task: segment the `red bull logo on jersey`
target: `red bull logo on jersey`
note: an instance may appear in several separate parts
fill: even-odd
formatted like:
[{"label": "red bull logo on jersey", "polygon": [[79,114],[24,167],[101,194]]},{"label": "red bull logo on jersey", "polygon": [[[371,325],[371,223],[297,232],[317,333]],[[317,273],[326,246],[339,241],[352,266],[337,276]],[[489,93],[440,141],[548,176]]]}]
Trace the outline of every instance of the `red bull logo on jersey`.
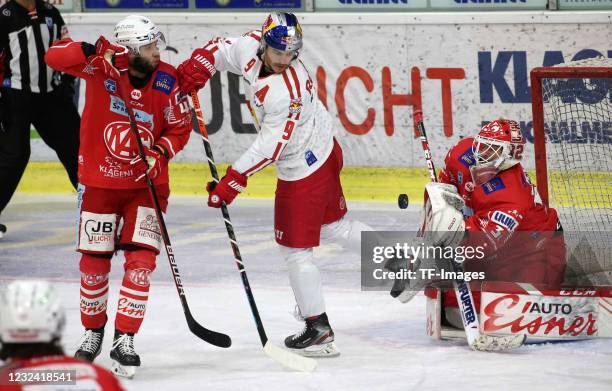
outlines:
[{"label": "red bull logo on jersey", "polygon": [[294,98],[296,99],[292,99],[289,106],[289,112],[293,114],[297,114],[301,112],[302,107],[302,103],[301,98]]}]

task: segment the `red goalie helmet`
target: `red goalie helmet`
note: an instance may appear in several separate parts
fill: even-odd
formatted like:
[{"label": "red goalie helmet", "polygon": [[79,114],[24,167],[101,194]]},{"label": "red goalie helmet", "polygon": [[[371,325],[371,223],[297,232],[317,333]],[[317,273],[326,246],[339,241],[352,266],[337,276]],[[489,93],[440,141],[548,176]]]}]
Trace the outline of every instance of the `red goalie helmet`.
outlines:
[{"label": "red goalie helmet", "polygon": [[479,133],[475,138],[472,147],[475,160],[475,164],[471,167],[472,177],[475,184],[480,185],[490,180],[501,171],[508,169],[520,162],[524,148],[525,140],[521,132],[519,124],[516,121],[503,119],[497,119],[482,127]]}]

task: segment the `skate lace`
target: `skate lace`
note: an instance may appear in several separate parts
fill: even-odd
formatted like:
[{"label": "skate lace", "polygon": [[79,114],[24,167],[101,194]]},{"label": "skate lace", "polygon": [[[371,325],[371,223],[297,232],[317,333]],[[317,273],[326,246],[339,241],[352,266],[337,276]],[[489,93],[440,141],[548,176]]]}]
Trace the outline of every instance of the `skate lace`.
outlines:
[{"label": "skate lace", "polygon": [[127,334],[123,334],[113,342],[112,349],[118,348],[121,354],[128,355],[136,355],[133,343],[133,337]]},{"label": "skate lace", "polygon": [[302,315],[298,305],[296,304],[294,307],[293,315],[296,320],[299,321],[305,321],[305,319]]},{"label": "skate lace", "polygon": [[292,339],[295,340],[300,338],[307,332],[308,328],[308,324],[306,322],[306,324],[302,330],[294,335],[293,335]]},{"label": "skate lace", "polygon": [[97,333],[92,330],[86,330],[85,334],[84,334],[79,343],[79,349],[91,353],[95,353],[101,341],[101,334]]}]

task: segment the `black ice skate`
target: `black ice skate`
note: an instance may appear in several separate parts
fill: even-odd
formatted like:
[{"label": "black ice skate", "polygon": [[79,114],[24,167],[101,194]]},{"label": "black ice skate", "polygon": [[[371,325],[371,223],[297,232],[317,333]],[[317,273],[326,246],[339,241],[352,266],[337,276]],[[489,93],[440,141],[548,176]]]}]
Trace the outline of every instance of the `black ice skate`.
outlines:
[{"label": "black ice skate", "polygon": [[6,225],[2,224],[0,224],[0,238],[2,238],[5,234],[7,230]]},{"label": "black ice skate", "polygon": [[305,328],[299,333],[290,336],[285,339],[285,346],[305,356],[312,357],[331,357],[338,356],[340,353],[333,342],[334,340],[334,333],[329,323],[326,313],[320,315],[306,318],[305,323]]},{"label": "black ice skate", "polygon": [[82,338],[79,347],[74,356],[75,358],[84,360],[89,362],[93,362],[98,355],[99,355],[101,351],[104,334],[104,327],[97,329],[86,329],[85,333]]},{"label": "black ice skate", "polygon": [[134,333],[124,333],[117,330],[116,329],[113,344],[110,356],[113,361],[112,364],[112,370],[116,375],[129,378],[133,377],[137,369],[140,365],[140,358],[135,351],[133,341],[134,337]]}]

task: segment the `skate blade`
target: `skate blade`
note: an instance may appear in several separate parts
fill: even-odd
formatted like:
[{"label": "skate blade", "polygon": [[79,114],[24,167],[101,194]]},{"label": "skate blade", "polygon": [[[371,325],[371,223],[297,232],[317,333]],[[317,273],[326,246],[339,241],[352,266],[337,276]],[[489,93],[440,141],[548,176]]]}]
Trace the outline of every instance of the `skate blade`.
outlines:
[{"label": "skate blade", "polygon": [[336,357],[340,355],[340,351],[333,342],[325,343],[326,344],[315,345],[302,349],[291,349],[301,355],[306,357],[310,357],[327,358]]},{"label": "skate blade", "polygon": [[114,360],[112,360],[112,366],[111,368],[112,372],[118,376],[132,379],[135,374],[138,367],[136,366],[125,366]]}]

